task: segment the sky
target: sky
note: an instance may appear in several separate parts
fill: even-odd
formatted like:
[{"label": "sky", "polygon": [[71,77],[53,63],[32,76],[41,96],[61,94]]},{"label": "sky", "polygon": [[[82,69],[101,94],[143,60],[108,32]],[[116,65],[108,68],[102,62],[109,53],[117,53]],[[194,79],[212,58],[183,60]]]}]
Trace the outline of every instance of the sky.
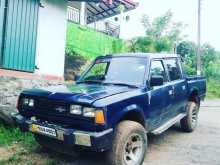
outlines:
[{"label": "sky", "polygon": [[[122,23],[122,31],[121,38],[128,39],[133,37],[138,36],[144,35],[144,30],[141,21],[143,14],[146,14],[152,19],[161,15],[165,13],[166,11],[171,10],[173,13],[173,21],[182,22],[188,26],[183,30],[183,34],[186,35],[188,40],[197,42],[197,15],[198,9],[197,11],[198,0],[135,0],[139,3],[139,7],[135,10],[129,13],[130,17],[130,21]],[[201,39],[202,43],[208,43],[215,47],[218,50],[220,50],[220,22],[218,17],[220,17],[220,0],[202,0],[202,24],[201,28],[202,32]]]}]

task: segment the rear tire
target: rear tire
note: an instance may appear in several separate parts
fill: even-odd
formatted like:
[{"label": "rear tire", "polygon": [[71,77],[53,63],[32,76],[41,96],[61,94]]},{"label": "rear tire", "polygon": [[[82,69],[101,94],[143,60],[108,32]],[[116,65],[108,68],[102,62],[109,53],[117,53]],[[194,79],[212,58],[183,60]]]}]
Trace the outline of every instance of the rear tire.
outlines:
[{"label": "rear tire", "polygon": [[112,165],[140,165],[143,163],[144,159],[147,149],[147,136],[145,130],[145,128],[140,124],[136,122],[132,121],[122,121],[117,127],[116,134],[113,141],[113,146],[111,150],[108,154],[109,160]]},{"label": "rear tire", "polygon": [[192,132],[196,129],[198,121],[199,105],[198,103],[190,101],[187,106],[186,109],[187,107],[187,116],[182,119],[181,118],[180,125],[183,131],[188,132]]}]

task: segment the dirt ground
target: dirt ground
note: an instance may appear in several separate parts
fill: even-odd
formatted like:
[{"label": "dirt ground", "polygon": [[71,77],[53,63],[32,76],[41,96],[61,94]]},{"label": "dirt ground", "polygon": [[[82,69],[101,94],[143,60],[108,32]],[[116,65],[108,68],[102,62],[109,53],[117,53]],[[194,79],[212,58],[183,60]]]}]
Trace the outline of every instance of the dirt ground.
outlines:
[{"label": "dirt ground", "polygon": [[[149,136],[149,148],[145,158],[144,165],[220,165],[220,106],[218,106],[218,102],[220,105],[220,101],[214,101],[209,103],[204,104],[200,111],[198,128],[195,132],[191,133],[183,133],[179,128],[178,124],[174,126],[162,134],[158,136]],[[106,164],[102,154],[87,154],[70,158],[69,156],[49,152],[44,150],[40,148],[35,149],[27,153],[27,151],[16,151],[14,146],[6,149],[0,148],[0,158],[4,153],[4,157],[11,155],[16,152],[22,156],[23,153],[25,162],[32,160],[32,164],[42,165],[45,164],[73,165],[104,165]],[[21,164],[25,164],[23,161]]]}]

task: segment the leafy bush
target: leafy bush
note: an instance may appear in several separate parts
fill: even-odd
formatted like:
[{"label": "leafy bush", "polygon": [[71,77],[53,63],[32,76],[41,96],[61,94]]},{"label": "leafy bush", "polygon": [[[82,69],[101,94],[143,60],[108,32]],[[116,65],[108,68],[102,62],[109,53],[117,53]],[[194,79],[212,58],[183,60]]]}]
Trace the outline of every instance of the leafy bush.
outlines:
[{"label": "leafy bush", "polygon": [[208,90],[207,94],[207,97],[210,98],[220,98],[220,80],[218,80],[210,79],[209,81],[208,79],[207,86],[207,92]]}]

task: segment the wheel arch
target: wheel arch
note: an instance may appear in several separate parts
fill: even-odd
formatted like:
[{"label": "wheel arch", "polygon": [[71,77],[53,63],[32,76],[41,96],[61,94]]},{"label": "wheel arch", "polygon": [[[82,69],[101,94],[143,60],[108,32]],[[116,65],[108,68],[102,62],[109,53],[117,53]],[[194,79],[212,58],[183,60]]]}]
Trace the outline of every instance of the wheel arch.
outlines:
[{"label": "wheel arch", "polygon": [[192,101],[196,103],[200,103],[199,90],[198,88],[192,88],[189,95],[188,101]]},{"label": "wheel arch", "polygon": [[145,128],[146,128],[145,119],[145,117],[143,111],[141,109],[135,108],[136,109],[127,110],[129,111],[124,111],[123,116],[122,114],[120,118],[117,122],[117,124],[125,120],[128,120],[136,122],[140,124]]}]

